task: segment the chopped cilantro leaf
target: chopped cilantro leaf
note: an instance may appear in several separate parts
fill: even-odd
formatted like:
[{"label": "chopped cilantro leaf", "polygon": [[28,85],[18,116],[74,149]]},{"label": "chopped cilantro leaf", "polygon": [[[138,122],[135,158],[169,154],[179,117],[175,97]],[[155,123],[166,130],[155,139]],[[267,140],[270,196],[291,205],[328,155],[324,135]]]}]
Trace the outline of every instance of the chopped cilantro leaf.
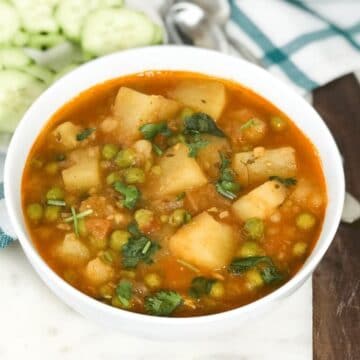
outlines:
[{"label": "chopped cilantro leaf", "polygon": [[212,287],[216,280],[207,278],[201,276],[199,277],[195,277],[192,281],[191,286],[189,290],[189,294],[190,296],[195,298],[199,298],[210,293]]},{"label": "chopped cilantro leaf", "polygon": [[269,180],[273,180],[277,181],[287,187],[293,186],[297,184],[297,180],[294,178],[284,178],[277,176],[271,176],[270,175]]},{"label": "chopped cilantro leaf", "polygon": [[161,290],[152,295],[145,298],[145,304],[144,304],[146,312],[152,315],[161,316],[169,316],[182,304],[183,300],[181,296],[177,292],[173,291],[169,291]]},{"label": "chopped cilantro leaf", "polygon": [[123,205],[127,208],[131,210],[134,208],[141,195],[140,191],[138,190],[136,186],[132,185],[127,185],[119,181],[116,181],[113,186],[115,187],[113,188],[124,196]]},{"label": "chopped cilantro leaf", "polygon": [[89,137],[96,129],[94,128],[85,128],[85,129],[76,135],[76,140],[78,141],[82,141]]},{"label": "chopped cilantro leaf", "polygon": [[235,177],[233,171],[230,166],[230,161],[224,154],[220,152],[220,157],[221,161],[220,168],[220,176],[215,186],[216,189],[219,194],[231,200],[233,200],[236,198],[237,194],[240,190],[240,186],[234,179]]},{"label": "chopped cilantro leaf", "polygon": [[120,281],[115,290],[116,295],[119,301],[125,308],[129,308],[130,306],[130,301],[132,297],[132,284],[129,280],[125,280],[125,279]]},{"label": "chopped cilantro leaf", "polygon": [[145,140],[152,140],[159,134],[160,134],[167,137],[172,135],[172,131],[170,130],[165,122],[161,122],[163,123],[151,123],[143,125],[139,128],[139,129],[143,136]]},{"label": "chopped cilantro leaf", "polygon": [[220,137],[226,137],[222,130],[218,128],[214,120],[210,116],[206,114],[201,112],[197,112],[184,118],[184,134],[189,135],[199,134],[204,133]]}]

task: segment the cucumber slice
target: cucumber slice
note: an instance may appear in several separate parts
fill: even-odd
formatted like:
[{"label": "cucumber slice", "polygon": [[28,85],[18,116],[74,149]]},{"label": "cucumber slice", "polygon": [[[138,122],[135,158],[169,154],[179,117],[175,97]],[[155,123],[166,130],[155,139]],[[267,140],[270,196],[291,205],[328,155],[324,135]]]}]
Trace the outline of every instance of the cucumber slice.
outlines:
[{"label": "cucumber slice", "polygon": [[31,64],[32,60],[29,56],[27,56],[23,50],[19,48],[16,48],[9,47],[5,48],[0,48],[0,68],[23,68],[30,64]]},{"label": "cucumber slice", "polygon": [[41,50],[45,50],[52,47],[56,46],[67,41],[65,37],[59,34],[54,33],[50,33],[48,34],[34,34],[30,35],[28,43],[28,47],[32,48],[36,48]]},{"label": "cucumber slice", "polygon": [[59,27],[53,15],[56,1],[48,0],[12,0],[15,7],[19,12],[22,24],[26,31],[33,33],[55,33],[59,31]]},{"label": "cucumber slice", "polygon": [[46,85],[33,77],[18,70],[4,70],[0,72],[0,132],[13,132],[25,112],[31,104],[45,89]]},{"label": "cucumber slice", "polygon": [[53,72],[46,68],[42,66],[36,64],[32,64],[27,66],[22,70],[25,72],[30,75],[31,75],[39,80],[40,80],[46,84],[49,85],[53,82],[55,74]]},{"label": "cucumber slice", "polygon": [[90,12],[96,9],[110,6],[113,7],[121,7],[123,4],[123,0],[64,0],[59,3],[55,13],[55,17],[59,24],[61,28],[68,38],[76,42],[80,41],[81,29],[84,21]]},{"label": "cucumber slice", "polygon": [[14,36],[20,28],[20,19],[15,8],[10,4],[0,0],[0,44],[6,44],[10,43]]},{"label": "cucumber slice", "polygon": [[121,9],[108,8],[93,11],[86,20],[83,28],[81,40],[82,48],[89,53],[99,56],[123,49],[153,44],[152,43],[154,36],[154,24],[142,13],[128,9],[121,8]]},{"label": "cucumber slice", "polygon": [[164,31],[162,27],[160,25],[156,24],[154,26],[154,35],[152,44],[162,44],[164,41]]},{"label": "cucumber slice", "polygon": [[19,47],[23,47],[28,44],[30,36],[29,35],[29,34],[23,31],[18,31],[13,37],[12,41],[12,45]]}]

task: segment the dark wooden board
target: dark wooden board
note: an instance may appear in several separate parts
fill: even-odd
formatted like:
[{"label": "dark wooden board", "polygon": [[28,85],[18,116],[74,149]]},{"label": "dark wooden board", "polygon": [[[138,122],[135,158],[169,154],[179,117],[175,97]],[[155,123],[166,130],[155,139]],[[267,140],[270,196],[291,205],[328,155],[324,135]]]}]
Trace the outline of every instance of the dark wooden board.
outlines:
[{"label": "dark wooden board", "polygon": [[[360,221],[351,225],[341,224],[330,248],[313,276],[313,360],[360,360]],[[354,75],[347,75],[319,89],[314,92],[314,106],[326,122],[334,136],[345,160],[346,189],[360,200],[360,87]]]}]

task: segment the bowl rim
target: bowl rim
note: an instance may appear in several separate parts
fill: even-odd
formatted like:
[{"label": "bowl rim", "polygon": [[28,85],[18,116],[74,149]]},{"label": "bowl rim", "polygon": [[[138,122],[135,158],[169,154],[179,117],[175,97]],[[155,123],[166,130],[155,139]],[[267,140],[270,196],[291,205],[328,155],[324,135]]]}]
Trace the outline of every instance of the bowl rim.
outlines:
[{"label": "bowl rim", "polygon": [[[230,319],[236,315],[256,312],[270,303],[282,298],[296,290],[311,274],[322,258],[332,242],[340,221],[345,193],[345,182],[340,153],[333,137],[325,123],[314,109],[299,95],[295,93],[292,89],[265,70],[240,58],[235,59],[238,65],[251,70],[256,73],[261,74],[280,89],[288,91],[290,97],[295,98],[297,103],[306,108],[313,118],[319,121],[325,136],[328,140],[328,145],[332,147],[335,156],[333,160],[337,169],[336,173],[339,189],[337,206],[334,214],[323,245],[317,249],[317,253],[313,257],[308,259],[298,272],[288,281],[277,289],[261,298],[250,303],[227,311],[206,315],[190,317],[160,317],[137,313],[113,307],[103,303],[81,292],[66,282],[50,268],[33,245],[31,238],[27,236],[20,223],[22,214],[18,214],[15,205],[16,199],[11,189],[12,181],[13,166],[16,161],[17,141],[23,134],[25,130],[25,122],[48,95],[56,90],[60,85],[69,82],[81,72],[93,70],[102,64],[130,54],[136,54],[145,58],[149,54],[159,54],[171,51],[183,56],[196,53],[207,58],[216,57],[224,59],[235,57],[210,50],[184,46],[162,45],[133,49],[111,54],[89,62],[72,71],[51,86],[33,103],[24,116],[16,130],[11,141],[5,162],[4,175],[4,191],[6,204],[12,225],[24,251],[34,268],[45,282],[61,299],[69,304],[65,297],[74,299],[80,305],[88,306],[101,313],[106,313],[112,316],[115,322],[119,319],[128,320],[138,320],[145,324],[182,325],[191,325],[211,323],[215,321]],[[249,88],[267,101],[272,102],[267,96]],[[49,117],[42,122],[41,129],[48,123]],[[38,131],[33,139],[32,145],[39,135]],[[55,287],[65,295],[59,296]],[[98,80],[98,84],[108,80]],[[17,167],[26,164],[17,163]],[[285,111],[275,104],[281,111]],[[54,113],[60,108],[55,108]],[[213,75],[220,78],[221,76]],[[21,178],[23,173],[22,167]],[[189,67],[188,71],[192,71]]]}]

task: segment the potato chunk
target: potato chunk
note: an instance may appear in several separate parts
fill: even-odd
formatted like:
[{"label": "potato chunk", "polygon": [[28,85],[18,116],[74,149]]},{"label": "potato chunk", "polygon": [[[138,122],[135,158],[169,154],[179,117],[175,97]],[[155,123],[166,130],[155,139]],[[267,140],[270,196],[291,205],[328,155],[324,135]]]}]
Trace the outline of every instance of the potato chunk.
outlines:
[{"label": "potato chunk", "polygon": [[88,147],[90,148],[76,150],[71,153],[69,159],[75,164],[62,171],[62,176],[66,190],[69,191],[86,191],[91,188],[99,187],[101,183],[99,163],[99,151],[98,147]]},{"label": "potato chunk", "polygon": [[141,137],[141,133],[139,131],[139,127],[147,123],[158,122],[171,119],[178,113],[181,108],[181,105],[175,101],[167,99],[165,97],[157,95],[147,95],[126,87],[121,87],[116,97],[113,111],[114,113],[114,117],[118,122],[117,133],[122,142],[128,145]]},{"label": "potato chunk", "polygon": [[181,228],[170,238],[169,243],[170,251],[177,257],[200,268],[211,271],[222,268],[228,264],[232,257],[235,245],[233,230],[229,225],[217,221],[205,211],[195,217],[192,221]]},{"label": "potato chunk", "polygon": [[214,136],[210,135],[203,135],[202,138],[210,143],[206,146],[199,150],[197,156],[197,160],[199,164],[205,173],[209,176],[213,178],[217,178],[219,174],[220,158],[219,152],[226,152],[230,150],[230,147],[227,139]]},{"label": "potato chunk", "polygon": [[85,276],[87,280],[91,283],[95,285],[99,285],[109,281],[113,278],[114,274],[114,270],[109,264],[105,264],[101,259],[97,258],[95,258],[88,263],[85,270]]},{"label": "potato chunk", "polygon": [[271,176],[278,176],[286,178],[295,176],[297,171],[297,167],[295,155],[295,150],[291,147],[282,147],[282,148],[267,150],[260,152],[253,151],[247,152],[243,152],[235,154],[233,160],[233,167],[239,178],[240,182],[245,185],[266,181]]},{"label": "potato chunk", "polygon": [[199,79],[192,80],[183,80],[177,83],[175,87],[168,92],[169,97],[195,110],[203,112],[211,116],[216,120],[220,117],[226,104],[226,90],[224,85],[216,81]]},{"label": "potato chunk", "polygon": [[244,221],[250,218],[255,217],[262,219],[269,217],[284,201],[288,194],[287,188],[283,185],[276,181],[268,181],[254,189],[234,202],[232,206],[232,211],[238,219]]},{"label": "potato chunk", "polygon": [[55,139],[67,149],[71,150],[72,149],[76,148],[79,144],[79,143],[76,138],[77,134],[81,131],[81,127],[78,126],[69,121],[63,123],[56,127],[54,131],[52,132],[55,137]]},{"label": "potato chunk", "polygon": [[55,248],[55,256],[59,257],[61,261],[68,265],[80,265],[84,264],[88,261],[90,257],[90,253],[88,249],[85,244],[84,244],[76,237],[74,233],[69,233],[71,234],[66,234],[62,243]]},{"label": "potato chunk", "polygon": [[179,193],[205,185],[208,181],[197,162],[195,159],[188,156],[188,149],[186,145],[179,143],[168,149],[161,158],[158,164],[161,170],[161,175],[157,177],[153,187],[154,194],[157,196],[165,196]]}]

